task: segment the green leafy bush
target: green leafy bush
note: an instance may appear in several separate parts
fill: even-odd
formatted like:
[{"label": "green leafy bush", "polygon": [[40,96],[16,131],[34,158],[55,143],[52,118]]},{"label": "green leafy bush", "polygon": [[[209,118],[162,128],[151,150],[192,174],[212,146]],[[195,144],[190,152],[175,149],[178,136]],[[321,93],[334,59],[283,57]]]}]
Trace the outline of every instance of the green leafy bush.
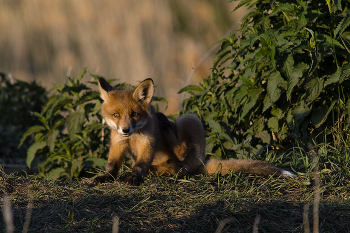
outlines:
[{"label": "green leafy bush", "polygon": [[325,129],[337,126],[340,131],[348,129],[350,109],[350,29],[350,0],[337,1],[265,0],[242,0],[237,7],[247,6],[252,10],[243,18],[240,36],[231,35],[220,41],[221,45],[210,76],[198,85],[188,86],[179,91],[189,93],[190,97],[184,101],[182,113],[196,112],[204,122],[207,132],[207,153],[219,157],[246,157],[253,153],[258,156],[266,148],[289,148],[296,143],[301,146],[312,143],[333,139],[331,135],[324,135]]},{"label": "green leafy bush", "polygon": [[26,130],[31,126],[39,123],[39,120],[31,112],[36,111],[40,112],[47,100],[46,91],[44,88],[34,81],[30,83],[24,82],[5,75],[5,73],[0,73],[0,112],[2,113],[0,119],[0,147],[1,163],[9,164],[20,163],[25,159],[26,151],[33,140],[30,138],[23,142],[22,148],[18,148],[21,137]]},{"label": "green leafy bush", "polygon": [[[104,131],[104,126],[100,112],[101,102],[99,98],[100,94],[81,82],[87,70],[85,69],[75,78],[67,77],[66,83],[54,86],[50,92],[51,95],[41,112],[32,113],[40,120],[40,124],[35,125],[29,128],[22,136],[21,143],[30,135],[34,134],[35,141],[28,150],[27,155],[27,166],[30,167],[37,156],[39,163],[39,175],[54,179],[77,179],[84,172],[89,170],[94,167],[104,167],[108,149],[107,143],[108,135],[108,131]],[[97,85],[97,82],[88,82],[92,84]]]}]

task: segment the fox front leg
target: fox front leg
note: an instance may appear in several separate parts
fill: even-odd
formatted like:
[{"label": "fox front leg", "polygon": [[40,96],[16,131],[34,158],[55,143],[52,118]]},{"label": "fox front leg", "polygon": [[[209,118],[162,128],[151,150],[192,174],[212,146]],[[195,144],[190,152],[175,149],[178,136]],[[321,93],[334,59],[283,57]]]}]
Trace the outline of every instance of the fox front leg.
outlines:
[{"label": "fox front leg", "polygon": [[148,171],[150,167],[152,161],[149,161],[149,159],[145,160],[143,160],[144,158],[140,159],[142,160],[136,161],[136,162],[132,170],[131,175],[126,178],[126,183],[128,184],[137,186],[144,182],[144,178]]},{"label": "fox front leg", "polygon": [[127,146],[126,144],[115,144],[110,147],[109,155],[108,160],[106,167],[106,171],[104,175],[96,177],[94,180],[94,185],[96,185],[100,183],[103,183],[115,180],[118,174],[118,172],[121,166],[125,156],[125,153]]},{"label": "fox front leg", "polygon": [[126,183],[130,184],[131,185],[139,185],[144,182],[144,178],[145,176],[148,172],[151,166],[154,156],[154,142],[153,138],[147,138],[149,139],[141,138],[139,139],[141,140],[136,140],[138,145],[136,146],[138,147],[132,147],[130,151],[132,155],[131,155],[133,162],[134,160],[134,165],[130,176],[126,178]]}]

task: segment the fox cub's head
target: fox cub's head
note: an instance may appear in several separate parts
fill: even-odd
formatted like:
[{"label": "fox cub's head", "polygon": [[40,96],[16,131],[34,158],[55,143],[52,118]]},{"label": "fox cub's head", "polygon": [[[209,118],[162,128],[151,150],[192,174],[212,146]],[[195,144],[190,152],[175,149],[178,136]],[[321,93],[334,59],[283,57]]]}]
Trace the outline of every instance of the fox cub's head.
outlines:
[{"label": "fox cub's head", "polygon": [[134,91],[126,90],[116,90],[104,79],[100,77],[99,80],[99,88],[102,98],[104,102],[102,106],[102,112],[107,123],[111,128],[115,130],[121,135],[125,137],[128,137],[136,131],[142,128],[146,125],[149,114],[150,107],[149,105],[152,99],[154,91],[153,79],[147,79],[142,82],[138,85]]}]

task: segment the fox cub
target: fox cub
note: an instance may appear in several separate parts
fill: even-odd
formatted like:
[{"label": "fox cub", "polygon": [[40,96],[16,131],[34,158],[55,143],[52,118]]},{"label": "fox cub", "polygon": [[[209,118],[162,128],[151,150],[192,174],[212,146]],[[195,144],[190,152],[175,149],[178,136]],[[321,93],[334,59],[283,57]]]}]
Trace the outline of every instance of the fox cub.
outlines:
[{"label": "fox cub", "polygon": [[106,122],[111,130],[110,151],[105,174],[94,179],[94,184],[102,183],[112,180],[116,177],[124,159],[125,153],[129,151],[133,164],[131,175],[127,177],[126,182],[133,185],[138,185],[144,181],[145,175],[149,172],[166,175],[176,174],[180,177],[191,173],[211,173],[220,172],[224,174],[232,170],[236,172],[244,172],[259,175],[296,176],[295,174],[276,167],[268,163],[262,161],[244,160],[217,160],[215,159],[205,160],[205,134],[203,126],[201,122],[196,115],[190,114],[181,117],[174,122],[167,119],[165,115],[156,111],[150,104],[154,93],[154,85],[152,79],[147,79],[140,83],[134,91],[126,90],[114,90],[112,86],[103,78],[99,78],[99,89],[104,102],[102,105],[102,112]]}]

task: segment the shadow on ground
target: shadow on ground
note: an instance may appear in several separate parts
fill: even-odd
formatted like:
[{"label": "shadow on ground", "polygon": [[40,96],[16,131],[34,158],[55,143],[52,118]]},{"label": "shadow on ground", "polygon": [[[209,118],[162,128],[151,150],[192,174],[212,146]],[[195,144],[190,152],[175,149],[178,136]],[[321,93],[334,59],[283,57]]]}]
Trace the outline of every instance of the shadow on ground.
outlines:
[{"label": "shadow on ground", "polygon": [[[260,216],[258,227],[259,232],[304,232],[303,217],[304,203],[276,200],[260,201],[255,198],[246,197],[230,199],[230,194],[225,194],[228,189],[220,190],[198,189],[198,186],[188,186],[184,189],[182,184],[165,182],[155,179],[139,187],[130,187],[121,182],[117,182],[101,185],[91,188],[84,188],[84,182],[66,182],[40,181],[22,177],[1,177],[1,200],[5,194],[9,195],[12,205],[12,209],[14,218],[15,232],[22,232],[28,204],[31,200],[33,207],[28,232],[112,232],[113,220],[114,215],[119,217],[119,232],[215,232],[222,221],[228,222],[223,228],[222,232],[253,232],[254,221]],[[350,232],[350,204],[321,203],[320,210],[320,226],[321,232]],[[5,223],[1,215],[0,226],[0,231],[5,230]],[[309,220],[312,224],[312,206],[310,206]]]}]

